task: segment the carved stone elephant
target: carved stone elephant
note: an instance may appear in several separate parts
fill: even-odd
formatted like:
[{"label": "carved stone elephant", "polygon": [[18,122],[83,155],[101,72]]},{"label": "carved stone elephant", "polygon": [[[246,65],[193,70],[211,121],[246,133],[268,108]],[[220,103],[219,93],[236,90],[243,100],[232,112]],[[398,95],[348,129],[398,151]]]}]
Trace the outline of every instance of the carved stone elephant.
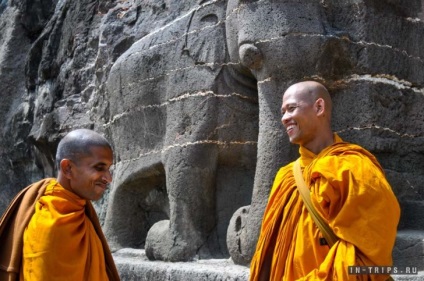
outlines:
[{"label": "carved stone elephant", "polygon": [[112,68],[108,79],[106,100],[109,104],[110,118],[105,126],[115,150],[114,184],[111,190],[104,228],[112,249],[127,247],[145,247],[148,258],[173,261],[190,259],[197,255],[201,257],[216,257],[229,256],[224,240],[229,221],[236,208],[250,203],[256,159],[258,128],[258,106],[255,81],[251,75],[240,75],[234,72],[229,64],[225,41],[225,23],[226,1],[210,1],[199,5],[188,13],[162,28],[140,39],[117,60]]}]

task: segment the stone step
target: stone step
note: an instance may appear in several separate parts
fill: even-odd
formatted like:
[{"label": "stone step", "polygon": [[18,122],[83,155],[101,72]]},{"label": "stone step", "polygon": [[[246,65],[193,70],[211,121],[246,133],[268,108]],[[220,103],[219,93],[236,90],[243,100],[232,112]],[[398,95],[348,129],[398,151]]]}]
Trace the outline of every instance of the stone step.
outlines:
[{"label": "stone step", "polygon": [[[114,259],[121,276],[121,281],[185,281],[189,280],[214,281],[224,280],[229,281],[248,281],[249,269],[243,266],[235,265],[231,259],[220,259],[198,260],[190,262],[177,262],[149,261],[147,258],[143,249],[121,249],[113,254]],[[392,275],[393,279],[397,281],[424,281],[424,230],[399,230],[396,242],[393,252],[394,265],[399,268],[404,267],[418,267],[418,274],[404,275]]]},{"label": "stone step", "polygon": [[113,254],[114,259],[122,280],[123,281],[194,281],[198,280],[205,281],[248,281],[249,269],[244,266],[236,265],[229,259],[220,259],[200,260],[189,262],[177,262],[149,261],[146,256],[144,250],[136,249],[121,249]]}]

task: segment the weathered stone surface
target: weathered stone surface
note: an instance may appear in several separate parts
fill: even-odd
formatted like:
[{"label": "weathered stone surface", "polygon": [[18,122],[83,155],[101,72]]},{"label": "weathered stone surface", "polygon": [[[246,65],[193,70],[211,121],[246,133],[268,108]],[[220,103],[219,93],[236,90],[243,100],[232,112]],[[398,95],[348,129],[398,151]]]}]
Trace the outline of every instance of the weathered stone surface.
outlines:
[{"label": "weathered stone surface", "polygon": [[[45,1],[0,1],[0,118],[2,134],[0,141],[0,212],[4,209],[15,193],[27,184],[46,176],[54,176],[54,157],[57,141],[72,128],[88,127],[103,132],[113,144],[115,152],[114,181],[109,192],[96,206],[112,248],[145,248],[149,258],[175,261],[196,258],[230,258],[240,264],[248,264],[253,252],[269,190],[277,169],[297,156],[297,148],[289,144],[280,124],[281,96],[287,86],[299,80],[316,79],[329,88],[334,101],[334,129],[346,140],[361,144],[375,154],[382,164],[404,211],[399,228],[423,231],[421,214],[424,195],[424,114],[422,109],[424,105],[424,1],[415,0],[329,1],[276,0],[270,1],[219,0],[209,1],[171,1],[153,0],[117,1],[71,0]],[[129,267],[122,265],[123,274]]]},{"label": "weathered stone surface", "polygon": [[[39,166],[48,164],[43,162],[41,157],[39,162],[33,158],[40,153],[35,147],[29,135],[32,125],[32,111],[33,97],[26,95],[26,83],[25,66],[28,52],[31,47],[33,39],[40,31],[39,26],[45,24],[46,18],[40,15],[29,24],[25,19],[29,18],[26,1],[7,4],[7,1],[1,1],[0,8],[0,94],[1,98],[0,107],[0,126],[1,130],[0,147],[0,211],[2,212],[14,195],[28,183],[43,176]],[[48,17],[50,10],[41,8],[37,11]]]},{"label": "weathered stone surface", "polygon": [[[149,261],[143,250],[135,249],[121,249],[113,255],[122,280],[129,281],[133,280],[140,281],[163,281],[170,280],[175,281],[198,280],[206,281],[210,280],[243,281],[248,281],[249,268],[234,264],[231,260],[223,259],[196,260],[188,262],[180,262],[172,263],[160,261]],[[409,256],[414,260],[400,260],[396,258],[397,251],[396,247],[394,253],[395,255],[394,260],[399,272],[408,267],[413,274],[398,274],[392,275],[394,280],[422,281],[424,277],[424,271],[420,270],[416,273],[417,268],[422,268],[421,263],[415,264],[417,255]],[[410,239],[415,234],[411,233],[408,234],[403,232],[399,234],[401,239]],[[422,238],[420,242],[422,248]]]},{"label": "weathered stone surface", "polygon": [[160,261],[152,261],[148,260],[143,250],[127,249],[122,249],[114,253],[114,258],[122,279],[128,281],[163,281],[167,280],[178,281],[196,280],[209,281],[248,281],[249,269],[243,266],[235,265],[230,259],[222,259],[196,260],[189,262],[178,262],[172,263]]}]

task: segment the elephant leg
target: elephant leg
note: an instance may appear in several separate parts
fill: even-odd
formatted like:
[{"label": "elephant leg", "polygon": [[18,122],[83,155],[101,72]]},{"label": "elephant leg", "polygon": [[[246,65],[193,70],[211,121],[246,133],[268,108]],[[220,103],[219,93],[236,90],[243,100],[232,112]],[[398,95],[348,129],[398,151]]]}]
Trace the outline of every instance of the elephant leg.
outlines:
[{"label": "elephant leg", "polygon": [[164,157],[167,189],[170,207],[169,220],[161,221],[152,226],[147,236],[146,243],[146,254],[149,259],[173,261],[184,261],[192,259],[205,242],[207,237],[215,226],[216,222],[215,213],[215,178],[217,164],[218,150],[217,146],[213,144],[193,144],[186,146],[173,148],[169,150]]}]

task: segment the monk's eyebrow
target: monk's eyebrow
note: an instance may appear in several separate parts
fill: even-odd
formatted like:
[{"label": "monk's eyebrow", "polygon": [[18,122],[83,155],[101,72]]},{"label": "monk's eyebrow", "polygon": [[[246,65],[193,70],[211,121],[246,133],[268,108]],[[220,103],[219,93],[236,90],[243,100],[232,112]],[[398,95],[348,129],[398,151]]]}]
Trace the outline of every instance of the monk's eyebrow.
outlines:
[{"label": "monk's eyebrow", "polygon": [[97,163],[93,166],[97,169],[106,169],[108,166],[108,164],[103,162],[98,162],[100,163]]}]

